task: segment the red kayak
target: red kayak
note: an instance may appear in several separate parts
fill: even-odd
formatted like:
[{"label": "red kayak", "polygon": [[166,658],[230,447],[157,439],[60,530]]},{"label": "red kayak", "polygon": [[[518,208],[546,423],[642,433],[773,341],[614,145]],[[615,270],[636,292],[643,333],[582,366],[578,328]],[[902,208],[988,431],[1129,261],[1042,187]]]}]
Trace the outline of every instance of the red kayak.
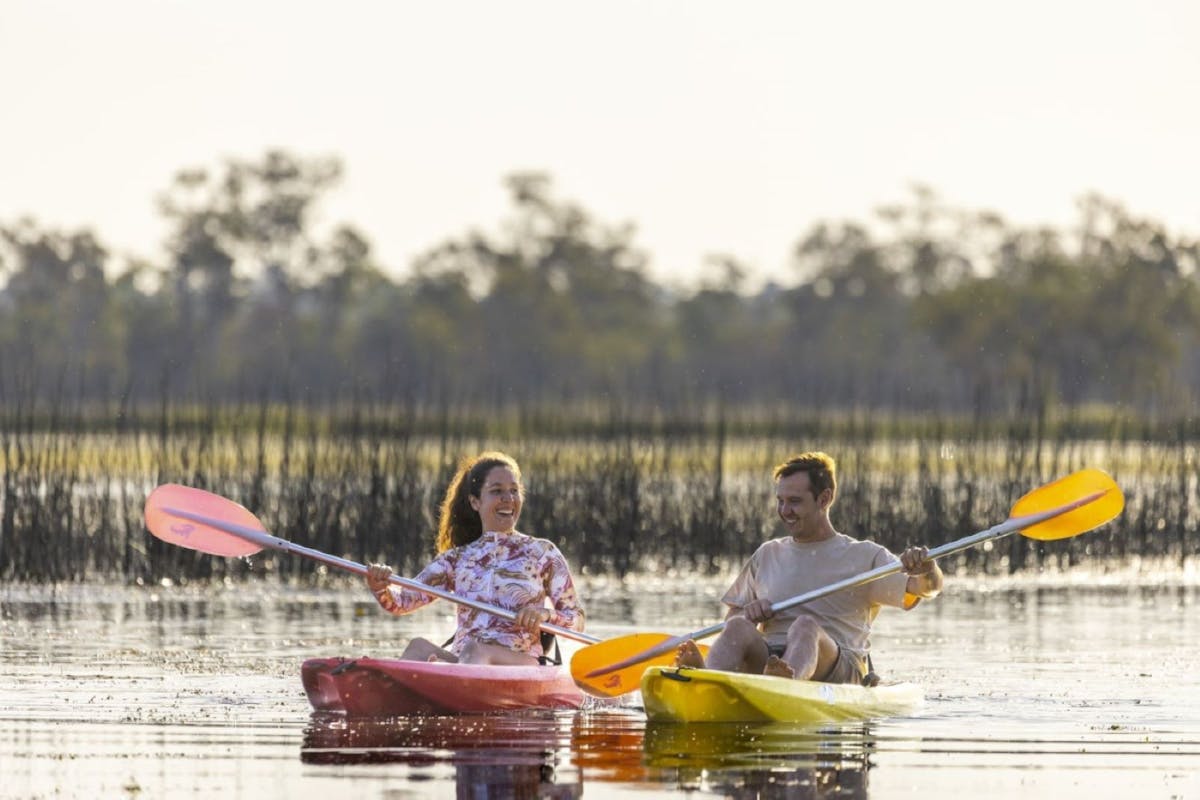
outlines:
[{"label": "red kayak", "polygon": [[320,711],[342,711],[351,716],[401,716],[482,713],[520,709],[575,709],[583,703],[583,696],[568,673],[555,666],[499,666],[362,658],[356,659],[323,658],[306,660],[302,666],[302,681],[313,709]]}]

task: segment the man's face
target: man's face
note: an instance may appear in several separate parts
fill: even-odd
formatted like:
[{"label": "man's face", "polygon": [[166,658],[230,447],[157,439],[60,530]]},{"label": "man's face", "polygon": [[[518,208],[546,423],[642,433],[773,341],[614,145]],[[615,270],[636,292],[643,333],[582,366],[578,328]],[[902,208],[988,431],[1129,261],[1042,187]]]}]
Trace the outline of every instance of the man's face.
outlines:
[{"label": "man's face", "polygon": [[816,533],[823,515],[824,506],[813,495],[809,475],[805,472],[798,472],[778,479],[776,488],[777,512],[791,536],[802,537]]}]

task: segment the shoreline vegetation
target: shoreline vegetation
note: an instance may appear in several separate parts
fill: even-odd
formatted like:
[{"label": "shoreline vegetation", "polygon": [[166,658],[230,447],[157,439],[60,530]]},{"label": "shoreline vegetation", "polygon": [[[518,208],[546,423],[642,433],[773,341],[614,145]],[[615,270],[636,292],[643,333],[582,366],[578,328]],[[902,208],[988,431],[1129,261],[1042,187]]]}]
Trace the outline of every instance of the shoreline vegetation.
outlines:
[{"label": "shoreline vegetation", "polygon": [[286,582],[321,583],[319,565],[291,555],[264,552],[248,560],[220,559],[160,543],[145,531],[141,516],[146,495],[158,484],[174,482],[207,489],[245,505],[277,536],[358,562],[385,560],[407,575],[431,556],[437,500],[459,457],[484,448],[510,451],[525,465],[529,503],[520,528],[557,542],[581,576],[622,578],[652,572],[715,575],[744,560],[761,541],[780,535],[772,513],[770,469],[792,451],[823,448],[839,461],[841,488],[832,514],[839,530],[899,550],[911,542],[936,546],[1002,522],[1021,494],[1085,466],[1111,473],[1128,497],[1125,513],[1100,530],[1059,542],[1036,542],[1015,536],[953,556],[943,564],[950,574],[1036,575],[1143,559],[1188,568],[1199,552],[1193,420],[1149,424],[1129,413],[1073,412],[1007,418],[804,410],[788,418],[715,408],[680,418],[631,414],[619,408],[573,420],[565,411],[483,413],[477,408],[346,407],[335,409],[268,403],[178,405],[165,401],[150,410],[131,407],[118,415],[83,403],[0,411],[0,579],[29,582],[125,581],[139,583],[236,580],[269,573]]}]

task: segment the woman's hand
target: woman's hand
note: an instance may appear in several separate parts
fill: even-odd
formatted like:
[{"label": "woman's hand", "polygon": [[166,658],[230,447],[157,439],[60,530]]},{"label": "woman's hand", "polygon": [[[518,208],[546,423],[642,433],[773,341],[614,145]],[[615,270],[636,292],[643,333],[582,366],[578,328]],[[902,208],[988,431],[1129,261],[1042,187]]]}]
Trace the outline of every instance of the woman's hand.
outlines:
[{"label": "woman's hand", "polygon": [[367,566],[366,581],[371,592],[377,595],[386,590],[390,584],[389,579],[392,574],[391,567],[385,564],[372,563]]},{"label": "woman's hand", "polygon": [[543,605],[529,605],[519,610],[516,614],[514,622],[518,627],[526,630],[532,633],[536,633],[540,627],[540,623],[547,622],[551,619],[552,615],[551,611]]}]

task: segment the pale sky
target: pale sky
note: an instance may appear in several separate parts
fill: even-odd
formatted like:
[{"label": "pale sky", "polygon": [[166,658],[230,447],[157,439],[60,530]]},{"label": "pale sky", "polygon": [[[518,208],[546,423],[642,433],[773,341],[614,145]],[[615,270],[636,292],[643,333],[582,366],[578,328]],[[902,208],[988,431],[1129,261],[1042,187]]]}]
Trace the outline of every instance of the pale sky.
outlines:
[{"label": "pale sky", "polygon": [[502,178],[519,169],[551,173],[560,197],[573,199],[607,223],[634,222],[656,278],[679,282],[695,275],[707,253],[729,253],[752,266],[756,278],[785,274],[795,240],[817,220],[868,219],[876,206],[907,199],[912,183],[929,184],[953,207],[996,210],[1015,223],[1069,225],[1079,196],[1095,190],[1183,235],[1200,235],[1200,4],[1197,0],[758,2],[696,0],[321,2],[261,0],[0,0],[0,223],[28,215],[54,229],[90,227],[116,252],[160,259],[165,231],[154,202],[182,167],[216,167],[225,156],[254,160],[276,146],[304,156],[338,155],[347,172],[324,206],[319,223],[351,222],[370,238],[380,261],[400,275],[413,256],[472,227],[494,230],[509,208]]}]

